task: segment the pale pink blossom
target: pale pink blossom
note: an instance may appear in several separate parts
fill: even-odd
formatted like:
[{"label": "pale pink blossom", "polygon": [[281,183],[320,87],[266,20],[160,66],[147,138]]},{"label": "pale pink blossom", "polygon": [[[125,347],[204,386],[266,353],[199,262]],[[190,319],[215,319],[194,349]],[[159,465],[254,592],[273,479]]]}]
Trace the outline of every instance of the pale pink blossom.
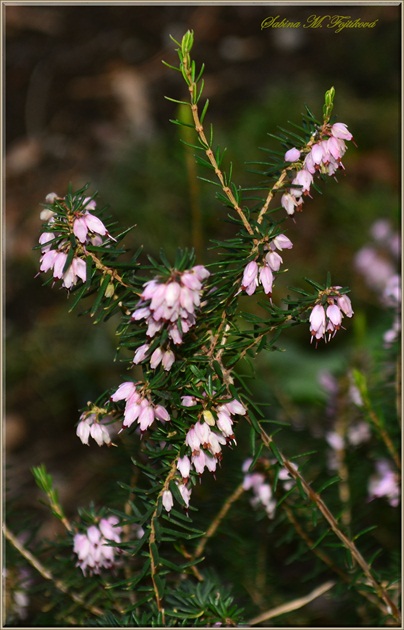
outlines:
[{"label": "pale pink blossom", "polygon": [[181,402],[182,406],[187,407],[193,406],[197,404],[197,400],[192,396],[186,395],[181,398]]},{"label": "pale pink blossom", "polygon": [[181,495],[187,508],[189,507],[190,498],[192,493],[191,489],[190,489],[184,484],[177,484]]},{"label": "pale pink blossom", "polygon": [[260,283],[262,284],[265,294],[270,295],[272,294],[273,276],[272,272],[269,266],[265,265],[265,266],[261,267],[259,274]]},{"label": "pale pink blossom", "polygon": [[188,456],[184,456],[184,457],[178,459],[177,466],[177,468],[184,479],[188,479],[190,474],[191,467],[191,463],[189,458]]},{"label": "pale pink blossom", "polygon": [[76,434],[79,438],[83,444],[88,445],[89,441],[90,434],[91,420],[88,418],[82,418],[78,424],[76,430]]},{"label": "pale pink blossom", "polygon": [[162,422],[165,422],[170,421],[170,416],[166,408],[161,405],[156,405],[154,409],[154,414],[156,418]]},{"label": "pale pink blossom", "polygon": [[136,351],[133,359],[133,363],[137,364],[143,361],[146,357],[148,353],[150,346],[149,344],[144,344],[139,347],[138,347]]},{"label": "pale pink blossom", "polygon": [[136,384],[131,381],[125,382],[120,385],[114,394],[110,397],[113,402],[116,402],[122,400],[128,400],[136,391]]},{"label": "pale pink blossom", "polygon": [[337,138],[350,141],[353,137],[351,133],[349,131],[346,124],[344,123],[337,122],[332,125],[331,130],[331,134],[336,138]]},{"label": "pale pink blossom", "polygon": [[153,370],[154,369],[159,365],[162,360],[163,356],[163,351],[161,347],[158,347],[152,354],[150,358],[150,366]]},{"label": "pale pink blossom", "polygon": [[98,422],[94,422],[91,427],[90,432],[91,437],[95,440],[98,446],[102,446],[104,443],[108,445],[111,443],[111,439],[108,430],[105,426]]},{"label": "pale pink blossom", "polygon": [[243,273],[242,282],[242,288],[245,289],[250,285],[255,283],[258,286],[258,282],[257,278],[259,269],[256,261],[250,261],[246,266]]},{"label": "pale pink blossom", "polygon": [[276,252],[274,251],[270,251],[266,254],[265,258],[266,262],[272,271],[278,271],[283,261],[282,257]]},{"label": "pale pink blossom", "polygon": [[354,312],[352,309],[352,306],[350,298],[345,294],[342,295],[337,297],[337,304],[339,308],[340,308],[344,315],[350,318],[353,316]]},{"label": "pale pink blossom", "polygon": [[341,311],[338,306],[334,304],[330,304],[327,308],[326,313],[326,315],[328,319],[332,324],[334,329],[337,330],[340,328],[342,320],[342,315]]},{"label": "pale pink blossom", "polygon": [[205,467],[206,461],[205,454],[203,450],[199,450],[199,451],[192,455],[192,462],[193,466],[198,474],[202,474]]},{"label": "pale pink blossom", "polygon": [[162,363],[164,370],[169,371],[175,361],[175,356],[173,352],[169,349],[163,353],[162,362]]},{"label": "pale pink blossom", "polygon": [[290,149],[285,153],[284,158],[285,161],[292,162],[299,160],[301,152],[296,148],[295,147]]},{"label": "pale pink blossom", "polygon": [[163,506],[168,513],[172,508],[174,503],[173,501],[173,497],[171,491],[167,490],[164,490],[162,496],[162,502]]},{"label": "pale pink blossom", "polygon": [[[308,171],[302,168],[296,175],[292,182],[293,194],[296,196],[303,193],[307,192],[308,193],[311,185],[313,181],[313,175]],[[299,186],[299,188],[295,190],[294,186]]]},{"label": "pale pink blossom", "polygon": [[88,232],[102,236],[109,235],[107,230],[105,226],[101,220],[97,217],[86,210],[82,215],[74,220],[73,225],[73,232],[77,238],[81,243],[86,243],[88,239]]},{"label": "pale pink blossom", "polygon": [[281,251],[284,249],[291,249],[293,246],[293,244],[287,236],[283,234],[280,234],[275,237],[271,242],[277,249]]},{"label": "pale pink blossom", "polygon": [[286,210],[287,214],[292,215],[293,215],[297,207],[301,205],[302,201],[303,200],[297,199],[295,195],[289,192],[282,194],[281,201],[281,206]]},{"label": "pale pink blossom", "polygon": [[324,336],[326,328],[326,316],[325,311],[323,305],[317,304],[313,308],[309,318],[310,324],[310,331],[313,338],[320,339]]},{"label": "pale pink blossom", "polygon": [[393,470],[392,467],[388,461],[383,459],[376,462],[376,473],[371,476],[368,486],[368,489],[370,500],[376,498],[386,497],[389,503],[393,507],[397,507],[400,502],[400,490],[398,476]]}]

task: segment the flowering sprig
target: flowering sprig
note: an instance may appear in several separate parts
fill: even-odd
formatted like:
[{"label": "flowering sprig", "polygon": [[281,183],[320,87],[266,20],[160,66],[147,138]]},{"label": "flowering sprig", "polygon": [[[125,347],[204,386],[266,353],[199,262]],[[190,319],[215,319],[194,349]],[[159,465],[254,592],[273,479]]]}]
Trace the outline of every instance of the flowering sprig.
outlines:
[{"label": "flowering sprig", "polygon": [[309,197],[315,174],[333,176],[339,170],[344,168],[341,160],[347,149],[345,141],[350,141],[353,137],[345,123],[338,122],[333,124],[325,123],[316,132],[313,139],[301,150],[294,147],[286,152],[284,158],[286,162],[291,162],[295,172],[289,191],[282,195],[281,204],[286,211],[288,215],[293,215],[295,211],[301,211],[305,195]]},{"label": "flowering sprig", "polygon": [[[101,246],[104,242],[103,236],[108,240],[116,240],[109,233],[103,222],[88,210],[95,210],[96,206],[95,200],[89,197],[77,198],[75,205],[69,205],[68,198],[62,199],[55,193],[49,193],[46,198],[48,207],[40,213],[41,219],[46,221],[46,228],[50,231],[43,231],[39,239],[42,254],[40,262],[40,271],[45,272],[52,270],[54,279],[61,279],[64,287],[70,290],[80,278],[84,284],[87,278],[87,270],[86,263],[82,255],[85,253],[85,245],[89,244]],[[79,245],[71,237],[72,233],[77,240]]]},{"label": "flowering sprig", "polygon": [[[191,518],[197,511],[198,500],[197,485],[206,471],[216,475],[226,447],[237,447],[237,421],[249,424],[256,460],[263,446],[271,448],[279,466],[277,480],[300,493],[319,512],[344,547],[349,550],[384,603],[391,605],[387,592],[381,588],[365,560],[302,473],[279,450],[273,438],[263,430],[254,401],[245,392],[236,367],[243,358],[273,347],[280,334],[296,324],[309,322],[311,338],[329,340],[342,325],[342,318],[354,315],[346,290],[327,282],[325,287],[311,281],[316,293],[310,295],[300,290],[298,300],[285,299],[286,306],[277,306],[274,283],[284,261],[279,252],[294,247],[283,224],[309,194],[316,175],[332,175],[343,166],[341,160],[351,135],[344,124],[330,122],[335,90],[326,92],[322,123],[309,116],[307,129],[298,149],[286,142],[287,153],[272,168],[270,186],[266,185],[263,199],[251,209],[243,202],[244,189],[232,182],[232,173],[224,171],[224,152],[213,146],[213,135],[205,132],[204,123],[208,102],[200,109],[203,87],[203,66],[199,72],[191,56],[194,35],[189,31],[178,43],[179,71],[187,85],[190,111],[196,135],[197,162],[212,171],[219,198],[229,209],[229,218],[237,232],[225,242],[214,242],[218,257],[209,267],[197,263],[192,252],[179,251],[173,265],[161,254],[161,264],[149,258],[149,264],[138,264],[138,251],[129,262],[116,262],[123,250],[117,247],[124,234],[116,234],[99,214],[93,198],[87,197],[84,189],[61,198],[52,193],[41,216],[45,223],[40,240],[42,272],[52,271],[52,278],[61,280],[76,304],[84,297],[94,297],[89,313],[100,320],[118,312],[121,316],[117,331],[118,349],[129,350],[128,374],[96,405],[90,403],[80,417],[76,433],[83,444],[112,445],[110,427],[119,427],[116,451],[130,458],[131,481],[120,486],[127,495],[125,506],[110,518],[97,518],[74,536],[73,551],[78,558],[76,571],[82,580],[115,568],[124,591],[134,594],[129,609],[138,611],[137,625],[164,626],[169,622],[184,624],[189,617],[177,615],[182,606],[174,603],[179,581],[172,576],[181,574],[181,583],[191,584],[190,574],[203,583],[206,579],[196,565],[201,559],[203,544],[191,551],[192,539],[207,540],[217,524],[205,533],[195,527]],[[247,488],[255,493],[254,504],[263,504],[269,516],[275,516],[274,491],[267,478],[245,469],[245,480],[233,494],[231,503]],[[242,311],[243,298],[262,291],[267,298],[262,305],[264,316]],[[230,605],[214,609],[215,624],[234,625]],[[206,620],[206,612],[192,610],[192,620]],[[126,549],[125,564],[115,562],[119,549]],[[277,193],[284,193],[279,207],[270,207]],[[286,206],[287,215],[275,220],[275,213]],[[135,625],[132,618],[121,625]]]}]

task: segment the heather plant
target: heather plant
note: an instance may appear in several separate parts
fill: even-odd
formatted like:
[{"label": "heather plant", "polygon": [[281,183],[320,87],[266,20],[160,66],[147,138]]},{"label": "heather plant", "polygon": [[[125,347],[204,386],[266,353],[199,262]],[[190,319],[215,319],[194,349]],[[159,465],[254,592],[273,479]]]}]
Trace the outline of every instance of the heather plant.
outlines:
[{"label": "heather plant", "polygon": [[[260,352],[279,352],[281,339],[292,327],[304,325],[313,353],[320,343],[331,343],[336,334],[348,334],[354,312],[348,290],[326,276],[325,281],[306,279],[279,302],[276,293],[277,278],[295,264],[287,223],[303,221],[313,195],[344,170],[343,157],[353,137],[346,124],[333,118],[335,88],[328,89],[320,119],[307,108],[301,124],[279,130],[279,150],[266,150],[266,160],[254,164],[260,183],[243,188],[233,181],[231,165],[225,168],[225,152],[214,144],[213,129],[205,124],[209,102],[204,100],[203,71],[192,58],[193,34],[188,31],[177,45],[178,66],[166,65],[180,74],[188,89],[188,100],[169,99],[191,115],[171,122],[194,130],[194,140],[190,142],[197,164],[207,172],[201,179],[212,184],[233,232],[229,239],[212,241],[211,262],[196,260],[195,252],[181,248],[170,262],[162,250],[157,260],[142,251],[128,252],[123,243],[130,229],[120,229],[86,186],[63,195],[49,193],[41,215],[43,225],[39,240],[40,270],[46,282],[67,290],[69,311],[79,308],[97,324],[112,318],[116,321],[117,358],[122,362],[122,380],[78,412],[76,437],[83,449],[92,444],[117,449],[128,472],[124,479],[110,476],[126,497],[122,505],[78,507],[77,515],[66,515],[51,475],[43,465],[33,468],[34,478],[44,494],[54,517],[65,526],[66,535],[35,545],[5,528],[10,547],[9,592],[9,619],[23,618],[31,595],[45,602],[35,623],[105,626],[222,626],[257,625],[289,613],[323,594],[336,600],[348,598],[367,611],[362,618],[378,625],[398,625],[398,565],[390,557],[374,567],[380,552],[369,538],[372,528],[356,517],[349,494],[350,454],[373,439],[377,442],[376,473],[356,491],[355,502],[385,497],[393,508],[399,504],[397,432],[382,416],[370,395],[367,371],[353,367],[343,375],[324,374],[321,380],[328,397],[328,430],[323,433],[322,452],[285,454],[281,434],[294,429],[263,410],[242,372]],[[311,556],[311,577],[317,586],[307,596],[279,604],[259,592],[257,567],[248,552],[230,578],[207,550],[232,530],[232,512],[238,508],[247,518],[249,537],[253,528],[288,548],[295,541],[292,561],[305,567]],[[229,466],[234,477],[232,490],[226,494],[220,481]],[[240,434],[248,443],[237,471],[230,461],[239,462]],[[236,557],[253,544],[235,537]],[[210,504],[222,506],[214,513]]]}]

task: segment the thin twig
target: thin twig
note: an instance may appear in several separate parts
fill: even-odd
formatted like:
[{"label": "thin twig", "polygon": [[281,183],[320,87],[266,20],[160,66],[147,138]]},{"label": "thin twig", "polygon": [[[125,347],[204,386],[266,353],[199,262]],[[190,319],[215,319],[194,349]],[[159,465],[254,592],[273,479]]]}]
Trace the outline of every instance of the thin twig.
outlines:
[{"label": "thin twig", "polygon": [[20,554],[28,561],[30,565],[38,571],[43,578],[50,581],[54,584],[55,588],[62,592],[76,603],[96,616],[100,616],[104,613],[97,607],[87,604],[81,596],[70,591],[62,581],[54,577],[51,572],[40,563],[38,559],[34,557],[32,553],[23,546],[20,542],[8,528],[4,523],[3,528],[4,535],[7,539]]},{"label": "thin twig", "polygon": [[319,597],[335,586],[335,582],[329,581],[318,587],[306,596],[293,600],[292,601],[274,608],[257,616],[248,622],[248,626],[253,626],[268,620],[298,609],[306,605],[315,599]]},{"label": "thin twig", "polygon": [[201,539],[193,555],[195,559],[201,556],[208,541],[212,537],[227,514],[230,508],[235,501],[237,501],[244,491],[243,484],[240,484],[225,502],[219,512],[214,519],[205,534]]},{"label": "thin twig", "polygon": [[[388,613],[401,623],[401,616],[397,607],[391,599],[383,586],[377,581],[372,572],[370,567],[357,548],[353,541],[348,538],[340,528],[337,521],[318,493],[313,490],[298,470],[294,468],[289,460],[277,449],[278,453],[283,465],[289,472],[296,481],[298,480],[307,497],[315,504],[335,534],[342,542],[345,548],[349,550],[353,558],[361,568],[374,589],[377,596],[385,602]],[[265,445],[270,448],[273,441],[271,437],[260,426],[260,431],[261,437]]]},{"label": "thin twig", "polygon": [[[284,500],[281,506],[284,510],[289,520],[295,528],[296,532],[302,539],[310,550],[312,552],[347,584],[352,584],[352,578],[337,566],[329,556],[315,545],[315,543],[305,531],[297,520],[293,512]],[[388,614],[384,605],[367,590],[361,590],[358,583],[354,582],[353,586],[357,589],[358,593],[364,597],[370,602],[377,607],[380,608],[381,603],[383,607],[381,610],[383,614]]]}]

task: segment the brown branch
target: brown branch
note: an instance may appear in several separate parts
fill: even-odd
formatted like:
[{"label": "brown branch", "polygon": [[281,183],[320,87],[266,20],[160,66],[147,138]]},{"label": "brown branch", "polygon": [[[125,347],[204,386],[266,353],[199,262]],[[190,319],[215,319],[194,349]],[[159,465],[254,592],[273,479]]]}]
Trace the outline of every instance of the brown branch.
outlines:
[{"label": "brown branch", "polygon": [[204,536],[201,539],[193,555],[195,559],[201,556],[208,541],[212,537],[227,514],[230,508],[235,501],[237,501],[244,491],[243,484],[240,484],[225,502],[220,510],[212,522]]},{"label": "brown branch", "polygon": [[[340,528],[337,521],[318,493],[313,490],[298,470],[294,468],[289,460],[277,449],[278,453],[283,465],[289,472],[294,479],[298,481],[309,500],[315,504],[322,515],[329,524],[334,533],[342,542],[345,548],[351,553],[352,557],[361,568],[370,583],[374,589],[377,596],[386,604],[388,613],[401,623],[401,616],[397,607],[389,596],[385,588],[377,581],[372,572],[370,567],[357,548],[353,541],[348,538]],[[265,445],[270,448],[274,440],[260,426],[260,431],[261,437]]]},{"label": "brown branch", "polygon": [[253,626],[273,618],[301,608],[322,595],[332,588],[336,583],[332,581],[329,581],[318,587],[306,596],[293,600],[292,601],[274,608],[257,616],[248,622],[248,626]]}]

